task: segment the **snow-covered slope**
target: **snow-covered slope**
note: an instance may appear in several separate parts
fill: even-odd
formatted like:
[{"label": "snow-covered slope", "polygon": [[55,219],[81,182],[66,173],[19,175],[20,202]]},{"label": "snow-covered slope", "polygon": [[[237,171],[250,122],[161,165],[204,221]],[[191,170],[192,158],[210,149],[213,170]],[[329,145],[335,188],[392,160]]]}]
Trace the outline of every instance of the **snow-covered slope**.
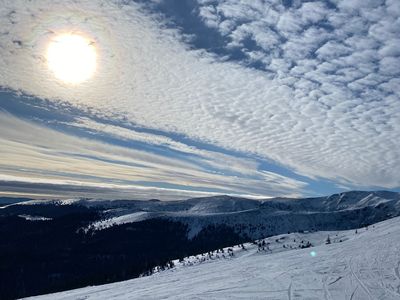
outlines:
[{"label": "snow-covered slope", "polygon": [[[90,287],[33,298],[43,300],[94,299],[255,299],[400,299],[400,218],[398,217],[362,229],[336,232],[293,233],[265,239],[265,250],[258,251],[259,247],[251,244],[245,244],[246,251],[239,247],[233,247],[234,257],[228,256],[228,249],[224,249],[224,253],[220,252],[201,256],[188,258],[181,262],[175,262],[177,267],[148,276],[127,281],[94,287]],[[308,242],[317,246],[309,248],[299,249],[299,246]],[[332,244],[324,244],[329,234]]]},{"label": "snow-covered slope", "polygon": [[289,232],[300,231],[342,230],[360,227],[382,221],[392,217],[400,216],[400,193],[381,191],[370,192],[362,191],[353,191],[322,197],[297,199],[283,198],[256,200],[227,196],[219,196],[189,199],[184,201],[172,201],[164,202],[156,200],[143,201],[133,200],[70,199],[64,200],[52,200],[44,201],[36,200],[2,206],[3,213],[16,212],[20,215],[24,214],[33,215],[29,208],[40,204],[48,206],[49,210],[53,206],[82,206],[87,207],[98,212],[99,218],[83,228],[84,232],[101,230],[118,225],[143,221],[149,219],[160,218],[187,224],[187,238],[192,239],[207,228],[228,227],[243,238],[255,239]]},{"label": "snow-covered slope", "polygon": [[166,218],[188,224],[188,237],[192,238],[208,225],[223,225],[232,227],[236,232],[254,239],[283,233],[304,230],[330,230],[355,228],[384,220],[391,217],[400,216],[400,193],[380,191],[376,192],[353,191],[324,197],[297,199],[280,198],[261,200],[260,201],[224,196],[189,199],[185,201],[173,201],[169,202],[153,201],[80,201],[81,205],[95,206],[102,207],[104,212],[104,220],[97,221],[90,225],[86,230],[97,230],[107,228],[115,225],[141,221],[145,219],[156,218]]}]

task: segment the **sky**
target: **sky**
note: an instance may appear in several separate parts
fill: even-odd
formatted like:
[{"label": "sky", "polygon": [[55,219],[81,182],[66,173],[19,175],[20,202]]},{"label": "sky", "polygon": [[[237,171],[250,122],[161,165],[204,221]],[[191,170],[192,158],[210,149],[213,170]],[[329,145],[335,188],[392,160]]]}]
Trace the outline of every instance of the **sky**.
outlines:
[{"label": "sky", "polygon": [[[257,198],[318,196],[354,189],[382,189],[400,191],[400,2],[396,0],[340,0],[318,1],[280,0],[112,0],[105,1],[73,0],[0,0],[0,195],[43,197],[82,197],[168,200],[222,194]],[[92,78],[78,84],[70,84],[57,79],[47,65],[46,50],[50,41],[62,33],[84,35],[97,50],[97,66]]]}]

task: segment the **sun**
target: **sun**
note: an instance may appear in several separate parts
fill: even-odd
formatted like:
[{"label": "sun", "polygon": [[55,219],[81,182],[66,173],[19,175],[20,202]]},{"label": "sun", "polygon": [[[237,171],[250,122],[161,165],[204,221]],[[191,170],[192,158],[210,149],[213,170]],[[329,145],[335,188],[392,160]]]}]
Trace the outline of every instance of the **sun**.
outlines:
[{"label": "sun", "polygon": [[54,73],[55,77],[64,82],[70,84],[78,84],[83,82],[92,77],[96,69],[96,65],[97,55],[95,46],[90,40],[80,35],[72,34],[65,34],[57,36],[53,39],[50,42],[47,49],[47,61],[49,69]]}]

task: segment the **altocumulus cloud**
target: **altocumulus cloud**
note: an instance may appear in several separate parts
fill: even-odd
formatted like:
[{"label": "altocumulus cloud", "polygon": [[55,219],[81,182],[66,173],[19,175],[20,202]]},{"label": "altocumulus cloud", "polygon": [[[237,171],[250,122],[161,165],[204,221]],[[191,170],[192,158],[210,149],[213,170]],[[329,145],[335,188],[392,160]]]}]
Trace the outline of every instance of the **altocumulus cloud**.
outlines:
[{"label": "altocumulus cloud", "polygon": [[[400,186],[397,170],[400,166],[400,120],[399,27],[400,8],[397,1],[332,1],[328,2],[223,0],[219,1],[199,0],[193,13],[206,26],[220,35],[226,53],[240,51],[244,58],[235,61],[203,49],[191,47],[191,37],[183,34],[184,28],[175,29],[160,15],[152,14],[142,5],[126,1],[70,1],[67,6],[66,1],[3,1],[0,10],[0,46],[2,57],[0,61],[0,86],[85,110],[98,117],[132,123],[147,128],[180,134],[194,140],[273,161],[309,178],[326,178],[342,184],[395,188]],[[260,169],[255,161],[230,157],[232,167],[224,171],[235,176],[214,175],[208,170],[221,169],[221,161],[228,158],[226,154],[212,153],[165,137],[147,136],[119,126],[103,126],[90,119],[80,118],[68,126],[102,132],[108,135],[160,145],[207,160],[207,166],[191,163],[158,157],[151,173],[139,166],[135,172],[152,183],[157,179],[172,184],[224,191],[231,189],[236,193],[261,195],[303,191],[304,182]],[[53,35],[66,31],[86,33],[97,47],[99,56],[98,71],[93,79],[73,88],[56,81],[47,68],[44,55],[47,43]],[[120,156],[131,160],[131,169],[135,163],[138,150],[109,148],[96,142],[79,140],[83,149],[89,149],[86,154],[114,161]],[[73,175],[105,177],[99,159],[96,168],[78,167],[92,174],[85,174],[72,170]],[[126,182],[128,171],[124,165],[107,176]],[[20,137],[21,151],[44,152],[30,147],[33,142],[27,137]],[[4,128],[20,121],[3,114]],[[141,164],[155,159],[142,151]],[[8,136],[2,132],[5,140],[15,142],[14,133]],[[81,156],[76,164],[86,164]],[[58,161],[54,158],[47,157],[46,162]],[[8,154],[17,147],[10,145]],[[50,141],[40,142],[55,147]],[[248,67],[257,62],[257,68]],[[170,174],[167,169],[174,166]],[[71,160],[71,154],[64,158]]]},{"label": "altocumulus cloud", "polygon": [[[287,121],[279,124],[268,121],[263,128],[267,131],[278,127],[278,132],[285,134],[287,138],[279,139],[279,135],[274,135],[266,142],[265,149],[274,153],[274,158],[306,174],[347,180],[354,183],[391,187],[400,186],[396,170],[399,165],[400,107],[400,2],[395,0],[381,1],[265,1],[223,0],[219,1],[199,0],[198,14],[207,27],[216,29],[225,40],[226,49],[241,51],[245,56],[244,65],[257,62],[260,70],[266,72],[273,82],[289,89],[291,99],[285,100]],[[272,115],[270,119],[282,119],[281,112],[265,108],[263,113]],[[249,49],[245,45],[250,39],[256,46]],[[281,148],[291,149],[279,155]]]}]

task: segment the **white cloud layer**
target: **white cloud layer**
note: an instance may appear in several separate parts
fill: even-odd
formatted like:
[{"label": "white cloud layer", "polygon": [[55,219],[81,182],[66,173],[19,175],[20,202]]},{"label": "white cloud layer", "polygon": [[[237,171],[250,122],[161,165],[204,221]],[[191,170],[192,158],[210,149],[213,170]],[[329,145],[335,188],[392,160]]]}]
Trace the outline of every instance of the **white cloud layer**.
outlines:
[{"label": "white cloud layer", "polygon": [[[206,25],[215,29],[228,38],[227,49],[239,48],[246,52],[250,60],[261,62],[266,70],[256,70],[231,62],[222,61],[213,55],[197,50],[189,50],[178,30],[165,29],[159,18],[148,16],[136,4],[123,1],[75,1],[66,5],[64,1],[3,1],[0,6],[0,85],[49,99],[65,101],[109,118],[128,120],[147,127],[176,132],[229,149],[255,154],[275,161],[309,177],[322,177],[346,183],[394,188],[400,186],[400,178],[397,171],[400,167],[400,91],[399,64],[400,8],[398,0],[378,1],[332,1],[336,9],[321,1],[309,2],[294,1],[290,8],[284,7],[281,1],[227,0],[213,1],[199,0],[200,14]],[[53,34],[66,31],[84,32],[97,46],[100,59],[96,76],[92,80],[73,88],[56,81],[47,69],[44,56],[46,44]],[[250,38],[257,44],[258,50],[242,49],[245,40]],[[116,129],[119,135],[124,135],[123,130]]]},{"label": "white cloud layer", "polygon": [[100,130],[100,124],[85,122],[90,129],[113,136],[115,131],[120,139],[139,141],[148,141],[153,145],[162,142],[164,146],[173,145],[186,154],[195,154],[197,159],[183,160],[178,157],[168,157],[164,154],[115,145],[91,139],[68,135],[0,112],[0,142],[1,146],[0,167],[0,181],[12,181],[30,183],[63,185],[105,188],[116,193],[124,191],[126,195],[130,190],[132,198],[139,195],[145,198],[158,196],[162,199],[171,199],[173,195],[196,196],[206,194],[218,194],[222,193],[251,196],[298,195],[305,183],[259,169],[258,163],[249,159],[241,159],[220,153],[198,149],[169,139],[148,134],[141,134],[112,126],[102,126],[104,130]]}]

